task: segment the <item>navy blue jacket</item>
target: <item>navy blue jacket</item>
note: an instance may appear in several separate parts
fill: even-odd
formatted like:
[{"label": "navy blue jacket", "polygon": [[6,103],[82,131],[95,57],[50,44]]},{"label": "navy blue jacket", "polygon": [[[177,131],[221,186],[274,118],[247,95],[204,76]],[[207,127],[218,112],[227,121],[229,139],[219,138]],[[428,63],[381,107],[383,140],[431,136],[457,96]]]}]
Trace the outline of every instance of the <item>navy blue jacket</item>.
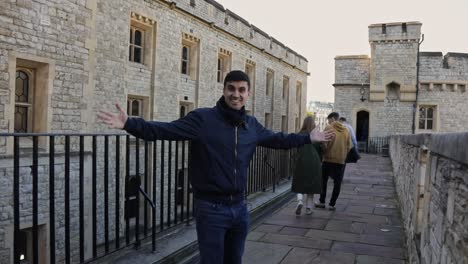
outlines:
[{"label": "navy blue jacket", "polygon": [[192,140],[191,165],[191,182],[196,198],[211,201],[218,201],[234,202],[244,199],[244,193],[246,189],[247,170],[257,145],[273,148],[286,149],[302,146],[311,142],[308,135],[276,133],[264,128],[253,116],[245,116],[245,122],[237,127],[228,122],[226,118],[216,106],[212,108],[200,108],[193,111],[183,118],[170,122],[145,121],[139,118],[129,118],[124,127],[126,131],[135,136],[147,140]]}]

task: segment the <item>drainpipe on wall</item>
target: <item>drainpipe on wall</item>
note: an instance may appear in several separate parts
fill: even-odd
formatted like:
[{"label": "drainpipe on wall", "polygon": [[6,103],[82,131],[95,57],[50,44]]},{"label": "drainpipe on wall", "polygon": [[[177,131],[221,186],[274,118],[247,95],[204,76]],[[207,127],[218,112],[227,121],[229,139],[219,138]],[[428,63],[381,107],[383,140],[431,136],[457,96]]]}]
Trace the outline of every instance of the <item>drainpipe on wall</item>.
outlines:
[{"label": "drainpipe on wall", "polygon": [[420,59],[420,45],[423,43],[424,39],[424,34],[422,34],[422,37],[420,42],[418,42],[417,62],[416,67],[417,65],[416,80],[416,95],[415,102],[413,105],[413,115],[412,130],[412,134],[415,134],[415,128],[416,124],[415,123],[417,111],[418,96],[419,92],[419,77]]}]

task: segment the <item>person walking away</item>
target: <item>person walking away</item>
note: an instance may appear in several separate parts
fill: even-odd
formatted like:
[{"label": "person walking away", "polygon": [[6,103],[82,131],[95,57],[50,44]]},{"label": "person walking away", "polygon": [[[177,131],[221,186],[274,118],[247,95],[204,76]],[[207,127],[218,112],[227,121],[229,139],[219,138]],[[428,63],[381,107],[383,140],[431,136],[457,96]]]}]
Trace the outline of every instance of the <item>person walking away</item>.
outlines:
[{"label": "person walking away", "polygon": [[[361,158],[359,154],[357,141],[353,127],[347,122],[346,118],[340,116],[339,121],[340,122],[348,128],[351,138],[353,145],[350,151],[348,152],[343,169],[345,172],[346,168],[346,163],[357,163],[357,161]],[[344,171],[343,174],[344,176]]]},{"label": "person walking away", "polygon": [[355,147],[358,152],[358,144],[356,139],[355,132],[353,128],[349,123],[345,117],[340,117],[339,119],[339,123],[340,122],[347,127],[350,133],[351,138],[353,146],[354,147]]},{"label": "person walking away", "polygon": [[[296,215],[301,215],[302,209],[304,205],[304,199],[305,201],[305,210],[307,215],[312,214],[313,198],[315,194],[320,194],[322,190],[322,172],[321,165],[322,155],[321,144],[317,143],[301,146],[303,147],[298,148],[295,163],[295,167],[292,184],[292,191],[297,193],[297,198]],[[309,116],[304,119],[302,127],[298,134],[308,135],[316,128],[316,125],[313,116]]]},{"label": "person walking away", "polygon": [[341,184],[343,179],[345,162],[348,153],[352,147],[352,140],[348,129],[343,124],[339,122],[339,114],[336,112],[331,112],[327,118],[328,124],[324,131],[333,131],[335,134],[335,138],[328,142],[321,144],[324,149],[323,155],[322,172],[322,191],[319,202],[314,205],[318,208],[325,208],[325,203],[328,179],[333,178],[333,191],[329,203],[329,210],[336,210],[336,202],[340,193]]}]

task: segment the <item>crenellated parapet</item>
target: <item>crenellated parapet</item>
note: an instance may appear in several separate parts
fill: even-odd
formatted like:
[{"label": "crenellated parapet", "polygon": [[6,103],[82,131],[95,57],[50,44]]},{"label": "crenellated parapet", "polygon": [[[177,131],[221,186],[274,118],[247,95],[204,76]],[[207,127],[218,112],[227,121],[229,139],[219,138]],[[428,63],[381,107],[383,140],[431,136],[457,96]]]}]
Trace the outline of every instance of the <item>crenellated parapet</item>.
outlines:
[{"label": "crenellated parapet", "polygon": [[462,85],[468,81],[468,53],[458,53],[450,52],[444,55],[442,52],[420,52],[420,82],[423,83],[443,84],[441,83]]},{"label": "crenellated parapet", "polygon": [[211,27],[225,32],[241,41],[246,43],[266,54],[273,56],[280,62],[287,64],[302,71],[306,72],[308,60],[304,57],[284,44],[247,21],[235,13],[214,0],[194,0],[190,1],[184,0],[159,0],[170,5],[173,9],[177,9],[186,12],[210,25]]}]

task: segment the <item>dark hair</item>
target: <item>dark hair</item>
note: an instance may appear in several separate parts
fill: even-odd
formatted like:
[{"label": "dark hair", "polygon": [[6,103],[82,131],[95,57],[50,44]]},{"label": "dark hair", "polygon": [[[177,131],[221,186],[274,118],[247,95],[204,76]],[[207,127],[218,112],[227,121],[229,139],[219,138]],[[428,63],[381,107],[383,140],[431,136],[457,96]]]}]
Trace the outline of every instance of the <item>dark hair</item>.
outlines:
[{"label": "dark hair", "polygon": [[314,118],[312,116],[308,116],[304,119],[303,124],[301,130],[298,132],[305,132],[310,133],[316,126]]},{"label": "dark hair", "polygon": [[339,121],[346,122],[347,121],[346,118],[342,117],[341,118],[340,116]]},{"label": "dark hair", "polygon": [[228,82],[241,81],[246,81],[248,85],[248,89],[250,89],[250,81],[249,76],[244,72],[239,70],[235,70],[230,72],[229,72],[226,76],[224,80],[224,85],[225,87]]},{"label": "dark hair", "polygon": [[339,118],[339,113],[335,112],[330,113],[327,117],[327,119],[334,118],[332,119],[338,120]]}]

